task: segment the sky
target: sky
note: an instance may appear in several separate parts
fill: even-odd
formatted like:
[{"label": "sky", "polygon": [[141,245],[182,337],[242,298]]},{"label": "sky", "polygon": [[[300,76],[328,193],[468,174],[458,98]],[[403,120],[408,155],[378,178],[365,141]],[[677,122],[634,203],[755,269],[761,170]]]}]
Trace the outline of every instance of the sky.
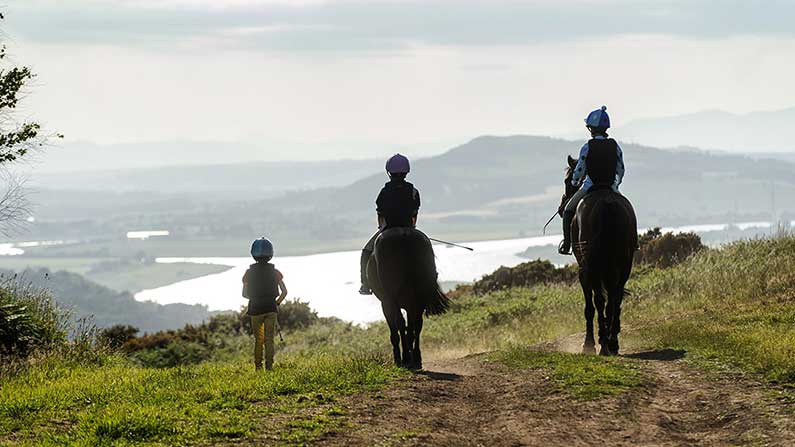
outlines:
[{"label": "sky", "polygon": [[528,134],[576,136],[584,133],[582,119],[591,110],[606,103],[614,123],[718,109],[738,113],[795,107],[795,2],[767,0],[546,0],[524,1],[475,0],[361,1],[333,0],[11,0],[5,5],[4,38],[15,63],[31,66],[38,74],[21,112],[66,135],[66,143],[120,144],[179,141],[218,141],[262,146],[266,158],[295,160],[375,156],[391,149],[423,154],[483,135]]}]

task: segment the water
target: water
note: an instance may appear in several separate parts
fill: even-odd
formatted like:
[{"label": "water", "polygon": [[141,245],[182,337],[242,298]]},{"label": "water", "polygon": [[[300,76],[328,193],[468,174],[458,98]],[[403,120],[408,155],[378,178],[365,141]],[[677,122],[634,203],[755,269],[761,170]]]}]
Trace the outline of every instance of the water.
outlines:
[{"label": "water", "polygon": [[[274,264],[284,275],[289,297],[300,297],[322,316],[334,316],[351,322],[362,323],[381,320],[382,314],[379,301],[373,296],[362,296],[358,294],[359,280],[359,250],[301,256],[274,258]],[[203,304],[214,310],[238,309],[247,302],[241,295],[243,273],[251,262],[249,257],[228,258],[157,258],[158,263],[175,263],[182,262],[225,265],[233,268],[227,271],[140,292],[134,296],[139,301],[151,300],[161,304],[176,303]],[[561,235],[546,236],[516,239],[462,243],[473,248],[473,252],[437,244],[434,245],[440,281],[472,282],[502,266],[513,266],[528,260],[517,255],[530,247],[549,247],[551,254],[560,241]],[[729,229],[729,224],[708,224],[664,229],[662,231],[705,233]],[[749,222],[734,225],[740,229],[770,228],[770,222]]]}]

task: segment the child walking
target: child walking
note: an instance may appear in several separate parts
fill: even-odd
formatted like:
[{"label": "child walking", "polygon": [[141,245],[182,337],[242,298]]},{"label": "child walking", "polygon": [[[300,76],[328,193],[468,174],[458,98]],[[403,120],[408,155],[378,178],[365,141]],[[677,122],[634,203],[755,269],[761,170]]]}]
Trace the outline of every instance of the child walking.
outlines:
[{"label": "child walking", "polygon": [[277,317],[277,308],[287,296],[287,292],[282,273],[269,262],[272,258],[274,252],[272,242],[263,237],[254,241],[251,248],[251,254],[256,262],[249,267],[242,278],[243,284],[243,296],[249,299],[247,314],[251,317],[252,328],[255,340],[254,353],[255,370],[261,370],[263,361],[263,346],[265,357],[265,368],[268,370],[272,369],[274,358],[274,341],[278,324]]}]

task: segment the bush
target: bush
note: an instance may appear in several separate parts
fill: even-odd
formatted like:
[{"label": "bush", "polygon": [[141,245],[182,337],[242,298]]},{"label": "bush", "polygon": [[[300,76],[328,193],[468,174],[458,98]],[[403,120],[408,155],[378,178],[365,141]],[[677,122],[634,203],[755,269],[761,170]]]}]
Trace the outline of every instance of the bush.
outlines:
[{"label": "bush", "polygon": [[284,330],[296,330],[308,327],[318,322],[319,318],[316,312],[312,310],[306,302],[303,302],[298,298],[288,301],[286,301],[279,306],[278,313],[278,319],[280,327]]},{"label": "bush", "polygon": [[66,343],[67,337],[67,326],[68,316],[57,308],[54,301],[47,291],[29,286],[21,286],[17,276],[0,279],[0,356],[10,356],[25,357],[38,349]]},{"label": "bush", "polygon": [[100,341],[105,343],[109,347],[115,349],[119,348],[127,342],[135,338],[137,333],[139,332],[139,329],[130,325],[115,325],[101,330],[99,337]]},{"label": "bush", "polygon": [[513,267],[501,267],[492,273],[475,282],[472,287],[475,294],[480,295],[499,290],[517,287],[528,287],[539,284],[558,283],[569,283],[577,280],[577,265],[568,265],[560,268],[546,260],[537,259],[532,261],[523,263]]},{"label": "bush", "polygon": [[639,250],[636,254],[634,259],[636,264],[644,264],[662,268],[667,268],[677,264],[692,255],[706,248],[702,243],[700,237],[696,234],[691,232],[674,234],[675,233],[668,233],[662,234],[660,228],[652,228],[639,237]]}]

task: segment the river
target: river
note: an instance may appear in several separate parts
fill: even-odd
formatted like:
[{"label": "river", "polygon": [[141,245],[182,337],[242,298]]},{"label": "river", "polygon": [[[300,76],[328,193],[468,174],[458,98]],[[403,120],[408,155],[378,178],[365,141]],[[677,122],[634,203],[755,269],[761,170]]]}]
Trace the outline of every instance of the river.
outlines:
[{"label": "river", "polygon": [[[307,302],[321,316],[332,316],[357,323],[364,323],[382,319],[382,314],[379,301],[373,296],[362,296],[358,294],[359,280],[359,250],[301,256],[276,257],[273,262],[282,273],[289,293],[288,297],[298,297]],[[139,292],[134,297],[140,301],[152,301],[163,304],[174,303],[203,304],[214,310],[238,309],[247,302],[241,295],[241,277],[252,260],[248,257],[235,257],[187,258],[158,258],[157,263],[180,263],[184,262],[223,265],[233,267],[226,271]],[[502,266],[513,266],[528,260],[517,255],[530,247],[548,247],[552,253],[560,239],[560,235],[536,237],[463,243],[473,248],[472,252],[458,248],[441,245],[434,245],[440,281],[471,282]],[[727,224],[709,224],[662,229],[666,231],[694,231],[701,234],[729,229]],[[770,222],[747,222],[734,225],[741,230],[770,228]]]}]

